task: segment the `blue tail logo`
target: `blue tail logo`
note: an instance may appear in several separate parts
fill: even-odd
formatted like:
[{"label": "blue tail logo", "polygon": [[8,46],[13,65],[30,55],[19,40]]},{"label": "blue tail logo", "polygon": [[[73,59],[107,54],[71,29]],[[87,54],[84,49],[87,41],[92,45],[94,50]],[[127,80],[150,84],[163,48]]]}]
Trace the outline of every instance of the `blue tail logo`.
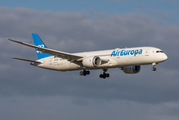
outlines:
[{"label": "blue tail logo", "polygon": [[[39,47],[46,48],[48,48],[46,46],[40,38],[36,33],[32,33],[32,37],[34,42],[34,45]],[[47,57],[52,56],[52,55],[40,52],[41,51],[36,50],[37,55],[38,59],[46,58]]]}]

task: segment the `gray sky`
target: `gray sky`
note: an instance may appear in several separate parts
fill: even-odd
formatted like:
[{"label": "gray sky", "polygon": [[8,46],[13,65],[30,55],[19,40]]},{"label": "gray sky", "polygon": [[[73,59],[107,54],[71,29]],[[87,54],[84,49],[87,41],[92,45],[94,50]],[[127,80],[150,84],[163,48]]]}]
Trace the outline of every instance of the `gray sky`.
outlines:
[{"label": "gray sky", "polygon": [[[129,120],[133,119],[142,120],[179,120],[179,98],[178,94],[179,90],[179,75],[178,62],[179,58],[176,54],[179,49],[179,25],[177,20],[170,19],[169,13],[163,12],[158,12],[160,19],[147,14],[134,12],[124,13],[108,13],[96,11],[89,12],[85,11],[76,12],[74,11],[63,11],[59,12],[47,11],[43,11],[26,8],[18,8],[0,7],[0,52],[1,56],[0,63],[0,120],[20,120],[24,119],[29,120],[47,120],[51,119],[56,120],[83,120],[100,119],[107,120],[111,119],[116,120],[122,119]],[[79,75],[79,71],[69,72],[61,72],[46,70],[31,66],[27,63],[10,59],[10,57],[18,57],[36,60],[37,58],[34,49],[10,42],[5,38],[10,38],[30,43],[33,43],[31,35],[33,32],[38,33],[49,48],[72,53],[75,52],[110,49],[125,47],[151,46],[161,48],[169,57],[166,62],[159,64],[156,72],[151,71],[152,65],[143,66],[140,73],[133,75],[124,74],[120,69],[112,69],[108,70],[111,76],[108,80],[103,80],[98,77],[102,70],[92,71],[90,75],[85,77]]]}]

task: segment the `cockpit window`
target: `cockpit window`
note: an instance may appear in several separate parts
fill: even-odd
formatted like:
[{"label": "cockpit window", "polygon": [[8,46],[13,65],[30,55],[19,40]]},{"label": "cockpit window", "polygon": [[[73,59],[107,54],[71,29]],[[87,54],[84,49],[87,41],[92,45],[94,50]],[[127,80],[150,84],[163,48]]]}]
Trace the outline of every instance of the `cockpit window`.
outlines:
[{"label": "cockpit window", "polygon": [[163,53],[163,51],[156,51],[156,53]]}]

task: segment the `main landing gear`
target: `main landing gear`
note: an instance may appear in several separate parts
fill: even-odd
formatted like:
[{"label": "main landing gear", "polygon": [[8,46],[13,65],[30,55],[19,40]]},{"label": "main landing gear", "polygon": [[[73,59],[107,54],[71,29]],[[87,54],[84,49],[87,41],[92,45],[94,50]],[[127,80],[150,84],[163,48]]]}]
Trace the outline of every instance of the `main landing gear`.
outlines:
[{"label": "main landing gear", "polygon": [[152,71],[156,71],[156,67],[155,66],[159,65],[156,63],[152,63],[153,67],[152,66]]},{"label": "main landing gear", "polygon": [[100,74],[99,77],[104,79],[109,77],[111,75],[105,72],[107,72],[107,69],[103,69],[104,73],[103,71],[103,74]]},{"label": "main landing gear", "polygon": [[81,77],[82,76],[85,76],[90,74],[90,71],[89,71],[84,70],[80,72]]},{"label": "main landing gear", "polygon": [[[100,74],[99,77],[104,79],[109,77],[111,75],[105,72],[107,72],[107,69],[103,69],[104,73],[103,71],[103,74]],[[84,70],[80,72],[81,77],[82,76],[85,76],[90,74],[90,71],[88,71],[84,69]]]}]

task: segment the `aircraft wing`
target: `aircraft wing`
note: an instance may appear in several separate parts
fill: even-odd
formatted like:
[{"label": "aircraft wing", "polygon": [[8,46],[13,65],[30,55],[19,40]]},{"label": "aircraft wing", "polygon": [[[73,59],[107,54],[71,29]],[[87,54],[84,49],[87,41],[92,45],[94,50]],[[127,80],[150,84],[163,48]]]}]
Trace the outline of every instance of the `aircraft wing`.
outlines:
[{"label": "aircraft wing", "polygon": [[55,50],[52,49],[39,47],[34,45],[23,42],[17,41],[18,40],[7,39],[9,40],[20,44],[34,48],[39,51],[43,53],[46,53],[52,55],[56,57],[59,57],[67,60],[72,62],[75,61],[81,61],[83,57],[84,56],[79,56],[68,53]]}]

